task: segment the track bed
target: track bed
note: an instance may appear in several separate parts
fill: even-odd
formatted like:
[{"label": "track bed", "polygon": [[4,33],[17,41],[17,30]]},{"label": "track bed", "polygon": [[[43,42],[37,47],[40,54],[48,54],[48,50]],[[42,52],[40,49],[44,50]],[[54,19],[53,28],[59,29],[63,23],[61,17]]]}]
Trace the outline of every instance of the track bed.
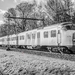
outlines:
[{"label": "track bed", "polygon": [[[20,49],[16,48],[18,49],[14,48],[12,48],[8,51],[14,51],[26,53],[31,54],[42,56],[50,57],[55,58],[62,59],[66,60],[75,61],[75,54],[64,54],[56,53],[52,53],[48,51],[44,50],[46,51],[40,50],[42,51],[36,50],[32,50],[24,49]],[[0,48],[5,49],[7,48],[0,47]]]},{"label": "track bed", "polygon": [[23,52],[10,51],[2,50],[0,48],[0,68],[1,72],[5,73],[5,75],[75,75],[75,62],[73,61],[58,59],[44,56],[40,56],[32,54],[23,53]]}]

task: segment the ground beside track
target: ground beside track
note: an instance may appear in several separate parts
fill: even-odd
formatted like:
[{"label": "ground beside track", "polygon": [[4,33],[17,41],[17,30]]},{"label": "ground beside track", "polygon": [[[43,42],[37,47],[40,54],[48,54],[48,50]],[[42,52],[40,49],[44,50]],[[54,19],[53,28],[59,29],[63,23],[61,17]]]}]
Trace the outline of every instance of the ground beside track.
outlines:
[{"label": "ground beside track", "polygon": [[0,49],[0,75],[2,74],[3,75],[2,73],[4,73],[4,75],[8,74],[11,75],[57,75],[55,74],[60,75],[75,75],[75,61],[64,60],[48,57],[35,55],[24,53],[16,52],[12,51],[8,51]]}]

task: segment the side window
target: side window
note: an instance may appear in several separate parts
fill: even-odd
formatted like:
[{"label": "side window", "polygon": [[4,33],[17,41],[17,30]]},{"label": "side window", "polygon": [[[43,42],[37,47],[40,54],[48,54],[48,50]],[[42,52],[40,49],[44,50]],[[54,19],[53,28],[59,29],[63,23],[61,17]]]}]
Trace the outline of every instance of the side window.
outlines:
[{"label": "side window", "polygon": [[12,37],[11,39],[12,41],[16,40],[16,37]]},{"label": "side window", "polygon": [[27,33],[27,39],[30,39],[31,38],[29,33],[28,35]]},{"label": "side window", "polygon": [[14,40],[16,40],[16,37],[14,37]]},{"label": "side window", "polygon": [[21,37],[20,35],[20,39],[21,41]]},{"label": "side window", "polygon": [[24,35],[20,36],[20,40],[24,40],[24,36],[22,36]]},{"label": "side window", "polygon": [[32,34],[32,39],[35,39],[35,33]]},{"label": "side window", "polygon": [[14,40],[12,36],[12,42]]},{"label": "side window", "polygon": [[51,37],[56,37],[56,30],[52,30],[51,33]]},{"label": "side window", "polygon": [[24,36],[22,36],[23,41],[24,40]]},{"label": "side window", "polygon": [[48,31],[45,31],[44,34],[44,38],[48,38]]},{"label": "side window", "polygon": [[8,36],[7,41],[10,41],[10,38]]},{"label": "side window", "polygon": [[14,37],[14,40],[16,40],[16,37]]},{"label": "side window", "polygon": [[37,33],[37,38],[40,38],[40,32]]}]

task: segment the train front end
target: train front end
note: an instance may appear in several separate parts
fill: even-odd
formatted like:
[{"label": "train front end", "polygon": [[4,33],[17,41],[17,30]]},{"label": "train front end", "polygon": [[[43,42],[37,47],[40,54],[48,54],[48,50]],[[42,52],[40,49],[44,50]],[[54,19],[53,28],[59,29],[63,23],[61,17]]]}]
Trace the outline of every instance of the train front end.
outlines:
[{"label": "train front end", "polygon": [[65,23],[64,25],[63,23],[64,30],[64,34],[63,39],[64,37],[64,44],[63,42],[64,46],[65,46],[69,49],[67,50],[71,50],[73,54],[74,52],[75,54],[75,25],[71,23]]}]

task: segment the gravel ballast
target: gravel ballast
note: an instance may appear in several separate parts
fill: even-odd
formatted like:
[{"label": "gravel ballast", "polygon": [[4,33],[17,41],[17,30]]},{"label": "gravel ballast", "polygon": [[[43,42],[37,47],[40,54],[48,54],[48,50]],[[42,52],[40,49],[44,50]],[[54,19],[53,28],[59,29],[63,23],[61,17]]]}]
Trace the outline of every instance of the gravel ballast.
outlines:
[{"label": "gravel ballast", "polygon": [[0,50],[0,75],[75,75],[75,62],[74,61],[64,60],[53,58],[42,56],[35,55],[24,53],[16,52],[12,51]]}]

